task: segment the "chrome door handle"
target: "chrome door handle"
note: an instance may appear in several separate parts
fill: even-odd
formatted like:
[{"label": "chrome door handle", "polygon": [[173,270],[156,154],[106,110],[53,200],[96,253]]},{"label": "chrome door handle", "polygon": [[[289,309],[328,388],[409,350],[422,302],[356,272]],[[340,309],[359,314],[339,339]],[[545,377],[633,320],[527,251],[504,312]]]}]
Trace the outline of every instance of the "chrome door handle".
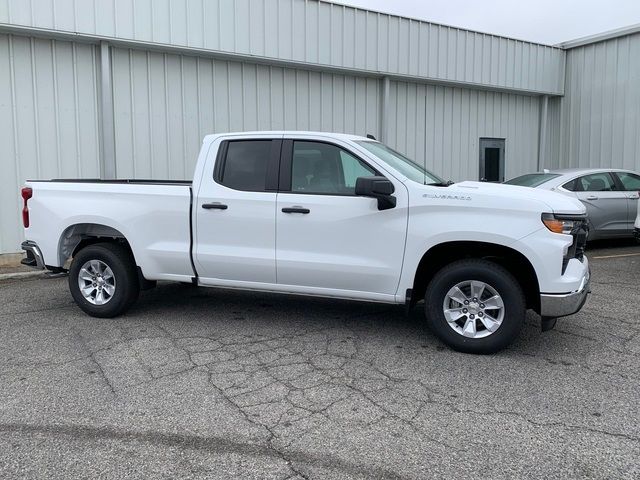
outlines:
[{"label": "chrome door handle", "polygon": [[594,200],[598,199],[598,196],[592,195],[589,196],[585,199],[590,200]]}]

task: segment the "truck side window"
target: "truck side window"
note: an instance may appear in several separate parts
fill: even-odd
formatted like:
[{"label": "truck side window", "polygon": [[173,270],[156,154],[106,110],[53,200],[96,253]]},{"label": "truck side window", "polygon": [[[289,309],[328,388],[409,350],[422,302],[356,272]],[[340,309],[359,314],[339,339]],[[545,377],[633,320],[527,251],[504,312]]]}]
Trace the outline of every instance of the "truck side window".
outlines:
[{"label": "truck side window", "polygon": [[295,193],[307,193],[345,195],[354,195],[356,178],[362,176],[373,176],[377,173],[370,167],[348,152],[334,145],[319,142],[307,141],[295,141],[293,147],[291,191]]},{"label": "truck side window", "polygon": [[232,189],[244,191],[266,191],[266,180],[267,168],[270,155],[272,140],[238,140],[240,141],[229,141],[220,178],[220,183]]}]

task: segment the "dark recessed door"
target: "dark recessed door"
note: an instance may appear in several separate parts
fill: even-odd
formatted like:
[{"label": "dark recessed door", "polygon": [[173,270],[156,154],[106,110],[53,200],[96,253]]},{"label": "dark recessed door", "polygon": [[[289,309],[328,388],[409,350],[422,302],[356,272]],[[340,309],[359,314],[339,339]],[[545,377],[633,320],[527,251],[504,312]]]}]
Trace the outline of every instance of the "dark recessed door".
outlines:
[{"label": "dark recessed door", "polygon": [[504,182],[504,169],[505,161],[504,157],[505,147],[505,140],[492,138],[480,138],[479,144],[480,146],[480,155],[479,178],[481,181],[496,182]]}]

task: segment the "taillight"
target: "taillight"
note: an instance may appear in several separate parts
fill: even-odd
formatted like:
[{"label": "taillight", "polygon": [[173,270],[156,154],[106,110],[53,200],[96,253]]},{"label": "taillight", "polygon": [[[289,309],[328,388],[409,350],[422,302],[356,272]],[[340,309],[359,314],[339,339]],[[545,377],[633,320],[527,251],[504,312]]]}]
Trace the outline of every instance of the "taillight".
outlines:
[{"label": "taillight", "polygon": [[29,228],[29,212],[27,203],[30,198],[32,198],[33,194],[32,188],[28,187],[23,187],[21,191],[21,195],[23,199],[23,205],[22,214],[23,224],[25,228]]}]

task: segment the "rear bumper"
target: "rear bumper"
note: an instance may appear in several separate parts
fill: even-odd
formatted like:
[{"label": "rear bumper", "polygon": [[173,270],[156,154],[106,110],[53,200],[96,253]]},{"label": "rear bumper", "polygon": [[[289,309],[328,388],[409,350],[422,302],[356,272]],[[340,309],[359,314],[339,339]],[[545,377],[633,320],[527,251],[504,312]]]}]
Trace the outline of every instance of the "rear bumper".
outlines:
[{"label": "rear bumper", "polygon": [[22,251],[23,249],[26,253],[26,257],[20,261],[22,264],[27,266],[39,269],[44,269],[45,267],[44,259],[40,249],[35,242],[31,241],[26,241],[21,244]]},{"label": "rear bumper", "polygon": [[590,293],[590,271],[587,269],[578,288],[575,292],[563,294],[540,294],[540,315],[544,317],[560,317],[570,315],[576,313],[582,308],[586,301],[588,293]]}]

